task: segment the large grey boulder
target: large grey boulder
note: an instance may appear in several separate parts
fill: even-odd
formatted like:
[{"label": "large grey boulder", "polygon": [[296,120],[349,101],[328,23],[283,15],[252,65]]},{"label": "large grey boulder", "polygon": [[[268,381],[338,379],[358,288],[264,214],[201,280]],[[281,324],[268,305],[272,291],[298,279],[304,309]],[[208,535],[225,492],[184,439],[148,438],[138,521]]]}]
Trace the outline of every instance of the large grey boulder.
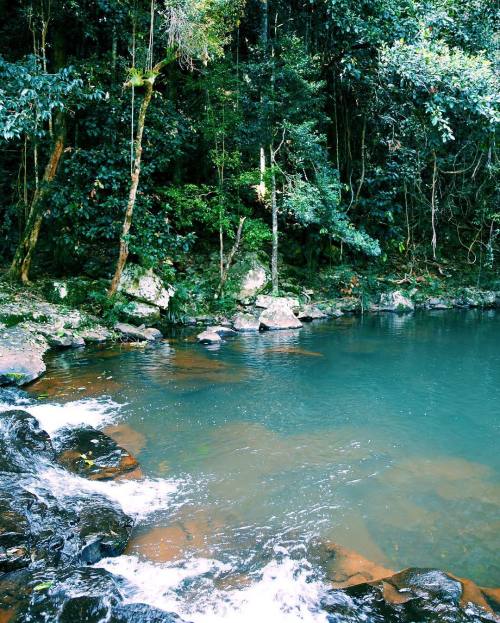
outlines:
[{"label": "large grey boulder", "polygon": [[314,305],[305,305],[301,307],[297,316],[301,321],[309,322],[315,320],[321,319],[325,319],[328,317],[327,314]]},{"label": "large grey boulder", "polygon": [[254,261],[251,267],[244,275],[242,279],[240,291],[238,295],[238,300],[244,300],[252,297],[262,290],[267,283],[267,274],[265,268],[258,262]]},{"label": "large grey boulder", "polygon": [[161,279],[153,271],[134,264],[128,264],[124,270],[119,283],[118,290],[137,300],[154,305],[163,310],[167,310],[170,299],[174,294],[174,290],[171,286],[165,287]]},{"label": "large grey boulder", "polygon": [[496,300],[497,296],[495,292],[491,291],[482,291],[475,288],[466,288],[455,298],[454,304],[459,307],[479,307],[490,308],[496,306]]},{"label": "large grey boulder", "polygon": [[43,356],[50,346],[47,341],[42,335],[35,335],[24,329],[17,327],[0,330],[0,385],[7,385],[12,384],[20,386],[29,383],[42,375],[46,369]]},{"label": "large grey boulder", "polygon": [[132,323],[150,325],[160,321],[160,307],[139,301],[130,301],[121,311],[121,316],[127,321]]},{"label": "large grey boulder", "polygon": [[217,344],[223,341],[219,334],[214,332],[207,329],[207,330],[197,335],[197,339],[199,343],[204,344]]},{"label": "large grey boulder", "polygon": [[259,331],[260,325],[260,320],[251,314],[245,313],[239,313],[234,316],[233,322],[233,326],[236,331],[241,332],[255,332]]},{"label": "large grey boulder", "polygon": [[278,297],[267,295],[259,295],[256,300],[255,305],[256,307],[266,309],[274,305],[283,305],[293,310],[299,308],[300,304],[298,299],[293,297]]},{"label": "large grey boulder", "polygon": [[381,294],[378,310],[383,311],[397,313],[404,313],[413,312],[415,308],[414,302],[406,296],[400,291],[396,290],[391,292]]},{"label": "large grey boulder", "polygon": [[259,319],[260,325],[263,329],[268,330],[297,329],[302,328],[302,323],[296,317],[293,312],[292,308],[282,301],[277,300],[261,313]]},{"label": "large grey boulder", "polygon": [[143,325],[139,327],[126,323],[116,323],[114,327],[115,331],[120,334],[121,338],[126,341],[145,341],[152,342],[162,338],[162,334],[159,330],[152,328],[147,328]]}]

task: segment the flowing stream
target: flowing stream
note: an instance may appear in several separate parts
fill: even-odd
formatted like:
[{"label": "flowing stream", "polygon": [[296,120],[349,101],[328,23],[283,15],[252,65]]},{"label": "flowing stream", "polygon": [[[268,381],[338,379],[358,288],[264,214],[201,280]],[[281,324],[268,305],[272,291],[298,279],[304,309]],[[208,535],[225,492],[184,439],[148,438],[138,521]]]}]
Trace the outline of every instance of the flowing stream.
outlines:
[{"label": "flowing stream", "polygon": [[[127,346],[67,352],[52,357],[47,375],[32,386],[33,401],[26,407],[49,433],[62,426],[84,423],[104,429],[139,458],[146,480],[87,484],[116,500],[138,521],[126,554],[97,564],[127,579],[127,600],[158,606],[196,623],[261,621],[312,622],[328,620],[318,604],[328,584],[320,543],[333,540],[390,569],[418,566],[441,568],[487,586],[500,586],[500,514],[500,315],[494,312],[451,312],[347,318],[307,325],[302,331],[241,335],[227,340],[221,347],[201,347],[182,332],[156,347]],[[52,491],[80,486],[81,479],[48,472],[47,482]]]}]

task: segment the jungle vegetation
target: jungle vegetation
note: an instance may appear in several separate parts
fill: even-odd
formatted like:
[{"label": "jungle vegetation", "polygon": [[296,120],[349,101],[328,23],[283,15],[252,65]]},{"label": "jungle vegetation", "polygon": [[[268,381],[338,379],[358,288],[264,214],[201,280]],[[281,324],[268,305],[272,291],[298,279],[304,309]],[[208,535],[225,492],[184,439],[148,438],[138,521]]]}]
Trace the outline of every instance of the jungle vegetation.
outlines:
[{"label": "jungle vegetation", "polygon": [[255,253],[268,263],[273,292],[279,292],[285,273],[306,281],[323,269],[348,265],[384,272],[384,267],[398,265],[406,279],[430,270],[443,274],[453,265],[495,273],[500,231],[496,129],[500,116],[498,3],[485,0],[127,0],[0,0],[0,256],[10,278],[27,284],[36,274],[85,275],[106,280],[108,296],[114,296],[125,263],[130,260],[154,269],[187,296],[201,270],[206,296],[223,299],[230,289],[230,268],[243,253]]}]

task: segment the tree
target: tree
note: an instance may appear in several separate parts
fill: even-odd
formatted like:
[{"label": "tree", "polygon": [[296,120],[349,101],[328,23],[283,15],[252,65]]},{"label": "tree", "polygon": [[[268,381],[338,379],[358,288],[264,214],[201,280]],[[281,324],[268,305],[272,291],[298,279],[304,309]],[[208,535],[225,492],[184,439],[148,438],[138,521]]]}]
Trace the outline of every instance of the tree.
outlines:
[{"label": "tree", "polygon": [[156,8],[154,0],[152,0],[149,42],[145,68],[141,71],[132,66],[127,86],[145,88],[139,112],[134,143],[134,156],[131,172],[130,190],[121,233],[119,254],[114,274],[109,291],[110,297],[116,293],[129,252],[128,239],[136,200],[141,168],[143,138],[147,111],[151,101],[156,78],[165,67],[176,59],[185,67],[192,68],[198,60],[206,65],[213,56],[220,56],[223,52],[223,48],[228,39],[228,33],[234,26],[234,21],[238,16],[238,3],[231,3],[227,0],[166,0],[165,5],[159,12],[161,19],[161,35],[167,46],[167,55],[157,63],[153,64],[154,48],[153,39]]}]

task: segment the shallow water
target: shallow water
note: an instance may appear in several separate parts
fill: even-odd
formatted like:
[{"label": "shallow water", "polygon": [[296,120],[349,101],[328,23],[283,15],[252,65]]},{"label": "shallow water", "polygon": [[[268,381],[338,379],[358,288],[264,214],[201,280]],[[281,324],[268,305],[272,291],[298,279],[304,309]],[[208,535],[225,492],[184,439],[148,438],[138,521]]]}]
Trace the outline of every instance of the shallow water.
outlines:
[{"label": "shallow water", "polygon": [[[349,318],[306,326],[302,331],[237,336],[219,347],[200,347],[183,334],[152,348],[126,346],[54,355],[48,375],[30,388],[43,397],[31,410],[48,430],[82,421],[105,428],[121,443],[137,455],[148,479],[146,487],[166,488],[169,493],[143,512],[126,556],[99,563],[127,578],[130,601],[145,601],[189,617],[193,621],[297,621],[326,621],[316,604],[326,581],[315,544],[324,539],[338,542],[396,571],[407,566],[436,566],[488,586],[500,585],[500,446],[500,315],[494,312],[469,311]],[[112,495],[124,498],[138,495],[137,485],[124,482]]]}]

